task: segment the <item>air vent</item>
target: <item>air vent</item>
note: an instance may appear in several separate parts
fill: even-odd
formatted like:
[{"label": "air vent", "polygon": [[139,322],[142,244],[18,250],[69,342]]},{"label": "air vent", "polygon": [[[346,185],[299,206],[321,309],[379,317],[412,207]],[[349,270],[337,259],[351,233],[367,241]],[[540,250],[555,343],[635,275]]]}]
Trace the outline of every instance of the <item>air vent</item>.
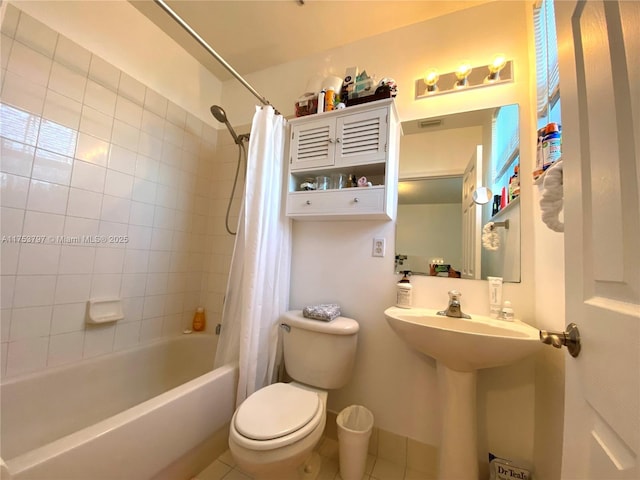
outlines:
[{"label": "air vent", "polygon": [[419,129],[420,128],[428,128],[440,126],[442,125],[442,120],[440,119],[436,119],[432,120],[422,120],[418,122]]}]

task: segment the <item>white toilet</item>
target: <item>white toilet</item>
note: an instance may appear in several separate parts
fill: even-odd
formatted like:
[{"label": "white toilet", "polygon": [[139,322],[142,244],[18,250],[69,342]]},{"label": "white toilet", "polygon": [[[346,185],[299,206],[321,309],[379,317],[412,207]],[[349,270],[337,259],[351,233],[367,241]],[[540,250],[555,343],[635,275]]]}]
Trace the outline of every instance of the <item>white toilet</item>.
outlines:
[{"label": "white toilet", "polygon": [[285,313],[280,319],[284,329],[283,342],[284,360],[287,372],[294,381],[290,383],[276,383],[261,389],[250,396],[238,407],[231,420],[229,440],[230,451],[239,468],[257,479],[274,479],[283,480],[303,478],[310,479],[317,475],[319,459],[312,459],[312,450],[320,439],[324,430],[326,419],[327,390],[342,388],[350,378],[355,358],[359,325],[354,319],[339,317],[329,322],[306,319],[299,310]]}]

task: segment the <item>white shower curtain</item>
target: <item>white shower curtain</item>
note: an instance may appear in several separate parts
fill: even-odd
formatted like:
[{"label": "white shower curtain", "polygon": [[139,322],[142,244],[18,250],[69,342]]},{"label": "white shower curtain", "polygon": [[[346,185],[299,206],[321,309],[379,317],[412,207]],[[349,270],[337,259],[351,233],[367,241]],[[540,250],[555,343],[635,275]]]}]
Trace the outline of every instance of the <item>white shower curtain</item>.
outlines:
[{"label": "white shower curtain", "polygon": [[243,205],[238,226],[222,318],[222,329],[215,360],[216,367],[237,360],[239,364],[239,380],[236,403],[238,405],[255,391],[273,382],[275,375],[278,345],[278,318],[288,307],[291,247],[291,222],[284,214],[284,160],[283,156],[285,119],[269,107],[256,107],[251,129],[248,155],[247,176]]}]

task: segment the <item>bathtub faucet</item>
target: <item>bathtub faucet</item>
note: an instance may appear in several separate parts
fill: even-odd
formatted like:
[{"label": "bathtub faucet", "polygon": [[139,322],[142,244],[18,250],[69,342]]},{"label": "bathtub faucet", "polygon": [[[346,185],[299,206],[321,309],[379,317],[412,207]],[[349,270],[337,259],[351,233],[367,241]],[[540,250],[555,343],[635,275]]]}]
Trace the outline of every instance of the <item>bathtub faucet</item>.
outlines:
[{"label": "bathtub faucet", "polygon": [[462,294],[456,290],[452,290],[448,292],[449,296],[449,304],[446,310],[437,312],[437,315],[459,318],[471,319],[471,316],[463,313],[461,309],[460,298]]}]

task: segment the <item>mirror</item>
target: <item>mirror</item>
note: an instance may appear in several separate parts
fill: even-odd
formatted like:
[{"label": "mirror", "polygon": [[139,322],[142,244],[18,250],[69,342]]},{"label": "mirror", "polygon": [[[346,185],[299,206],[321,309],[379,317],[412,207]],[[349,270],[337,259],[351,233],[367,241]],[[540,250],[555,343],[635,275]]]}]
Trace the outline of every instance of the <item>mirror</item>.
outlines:
[{"label": "mirror", "polygon": [[396,272],[411,270],[413,274],[474,279],[485,279],[489,276],[502,276],[505,282],[520,282],[520,207],[518,170],[519,166],[519,105],[507,105],[487,109],[403,122],[403,135],[400,145],[398,211],[396,225]]}]

